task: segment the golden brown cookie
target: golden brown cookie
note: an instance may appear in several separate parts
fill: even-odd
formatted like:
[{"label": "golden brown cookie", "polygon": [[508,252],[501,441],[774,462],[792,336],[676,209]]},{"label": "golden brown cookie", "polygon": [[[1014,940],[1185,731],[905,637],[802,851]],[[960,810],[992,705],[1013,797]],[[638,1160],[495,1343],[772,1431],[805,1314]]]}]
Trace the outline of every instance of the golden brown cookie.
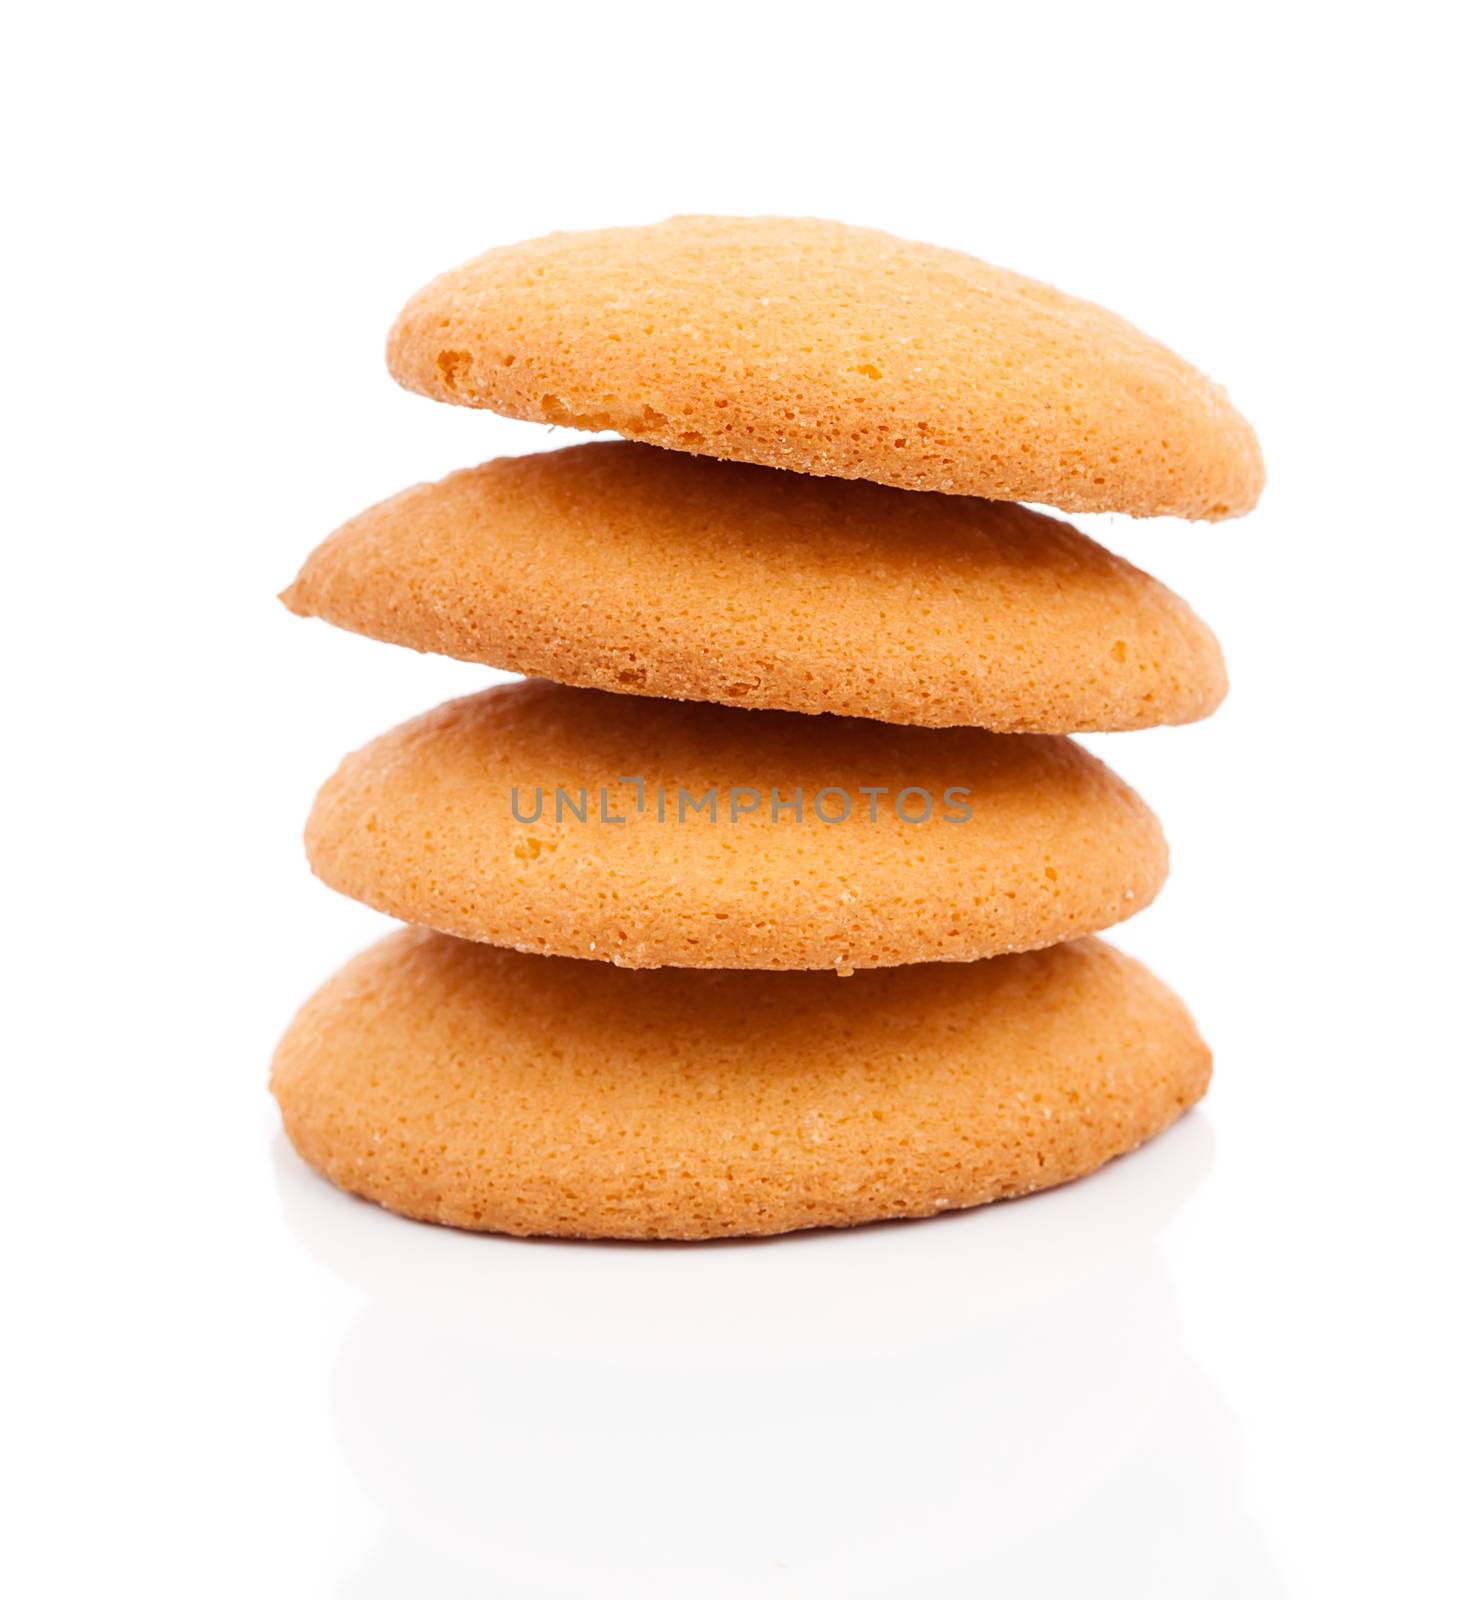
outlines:
[{"label": "golden brown cookie", "polygon": [[1166,875],[1166,848],[1155,817],[1128,787],[1068,738],[959,729],[923,730],[876,722],[640,699],[528,680],[451,702],[388,733],[347,758],[319,794],[305,834],[311,867],[330,885],[400,919],[523,951],[593,958],[633,967],[856,968],[935,960],[964,961],[1058,942],[1120,921],[1151,901]]},{"label": "golden brown cookie", "polygon": [[590,430],[609,430],[675,450],[824,475],[1006,500],[1037,501],[1071,510],[1218,519],[1252,508],[1265,476],[1255,436],[1218,386],[1163,346],[1104,309],[966,255],[824,220],[695,216],[650,226],[554,235],[491,251],[433,281],[409,302],[388,337],[389,370],[401,384],[437,399]]},{"label": "golden brown cookie", "polygon": [[351,520],[314,552],[283,599],[290,608],[379,639],[569,683],[621,692],[928,725],[970,725],[1010,732],[1107,731],[1189,721],[1210,713],[1225,694],[1224,665],[1214,636],[1184,603],[1158,583],[1063,523],[1005,502],[920,493],[673,454],[637,444],[611,441],[493,462],[405,492]]},{"label": "golden brown cookie", "polygon": [[496,950],[420,930],[401,930],[358,957],[304,1006],[277,1049],[271,1079],[289,1137],[306,1161],[336,1184],[416,1219],[514,1234],[693,1239],[924,1216],[1052,1186],[1089,1172],[1162,1130],[1205,1093],[1211,1058],[1181,1003],[1142,967],[1094,938],[982,963],[928,965],[865,973],[842,985],[815,973],[640,972]]}]

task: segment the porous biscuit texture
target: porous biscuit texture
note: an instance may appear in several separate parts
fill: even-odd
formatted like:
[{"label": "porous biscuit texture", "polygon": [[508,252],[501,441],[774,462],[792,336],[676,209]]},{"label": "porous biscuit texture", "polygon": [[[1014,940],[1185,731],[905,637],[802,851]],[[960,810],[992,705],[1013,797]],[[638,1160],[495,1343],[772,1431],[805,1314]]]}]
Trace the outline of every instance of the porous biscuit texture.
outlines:
[{"label": "porous biscuit texture", "polygon": [[1067,510],[1219,519],[1253,507],[1265,478],[1257,440],[1220,388],[1172,352],[1111,312],[967,255],[823,220],[693,216],[642,227],[559,234],[493,250],[436,279],[411,299],[388,336],[388,366],[399,383],[433,398],[590,430],[610,430],[674,450],[912,489],[1046,503]]},{"label": "porous biscuit texture", "polygon": [[1042,1189],[1087,1173],[1162,1130],[1203,1095],[1211,1058],[1182,1004],[1142,967],[1094,938],[986,962],[865,972],[844,986],[808,973],[638,972],[496,950],[420,930],[401,930],[357,958],[304,1006],[276,1051],[271,1080],[289,1138],[307,1162],[337,1185],[413,1218],[502,1233],[638,1239],[700,1239],[924,1216]]},{"label": "porous biscuit texture", "polygon": [[925,961],[965,961],[1062,941],[1115,923],[1151,902],[1167,872],[1167,851],[1156,819],[1132,790],[1068,738],[964,729],[915,729],[878,722],[641,699],[529,680],[451,702],[388,733],[347,758],[319,794],[305,833],[310,864],[328,884],[402,920],[523,951],[592,958],[632,967],[859,968]]},{"label": "porous biscuit texture", "polygon": [[607,691],[814,713],[831,712],[911,724],[1057,733],[1132,729],[1193,720],[1215,709],[1227,685],[1215,636],[1175,594],[1062,522],[1005,502],[902,490],[687,456],[628,442],[602,442],[493,462],[408,490],[352,519],[314,552],[283,599],[291,609],[385,641]]}]

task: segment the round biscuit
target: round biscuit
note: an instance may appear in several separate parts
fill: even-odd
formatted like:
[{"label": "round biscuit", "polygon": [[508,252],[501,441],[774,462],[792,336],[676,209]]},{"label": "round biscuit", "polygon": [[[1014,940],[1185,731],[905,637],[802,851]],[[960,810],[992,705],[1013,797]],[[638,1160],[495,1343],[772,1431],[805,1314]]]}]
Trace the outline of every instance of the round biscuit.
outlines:
[{"label": "round biscuit", "polygon": [[1161,344],[1103,308],[964,254],[819,219],[686,216],[650,226],[557,234],[493,250],[436,279],[412,298],[388,335],[387,364],[400,384],[436,399],[589,430],[610,430],[671,449],[809,473],[1089,511],[1217,519],[1249,511],[1265,477],[1256,436],[1217,385]]},{"label": "round biscuit", "polygon": [[1168,589],[1064,523],[1006,502],[914,492],[675,454],[628,442],[601,442],[489,463],[404,492],[352,519],[315,550],[283,598],[290,609],[381,640],[576,685],[627,693],[811,713],[830,712],[926,726],[971,725],[1007,732],[1118,731],[1193,720],[1212,712],[1227,689],[1223,661],[1213,633]]},{"label": "round biscuit", "polygon": [[1211,1057],[1181,1003],[1141,966],[1094,938],[986,962],[869,971],[843,986],[813,973],[637,972],[491,949],[420,930],[401,930],[358,957],[304,1005],[276,1051],[271,1080],[289,1138],[306,1161],[338,1186],[416,1219],[510,1234],[640,1239],[700,1239],[924,1216],[1046,1188],[1090,1172],[1168,1126],[1206,1091]]},{"label": "round biscuit", "polygon": [[306,828],[309,863],[326,883],[402,920],[523,951],[598,959],[634,967],[862,968],[925,961],[966,961],[1061,941],[1114,924],[1149,903],[1167,875],[1167,850],[1156,819],[1133,791],[1069,738],[941,729],[636,698],[527,680],[450,702],[384,735],[347,758],[320,792]]}]

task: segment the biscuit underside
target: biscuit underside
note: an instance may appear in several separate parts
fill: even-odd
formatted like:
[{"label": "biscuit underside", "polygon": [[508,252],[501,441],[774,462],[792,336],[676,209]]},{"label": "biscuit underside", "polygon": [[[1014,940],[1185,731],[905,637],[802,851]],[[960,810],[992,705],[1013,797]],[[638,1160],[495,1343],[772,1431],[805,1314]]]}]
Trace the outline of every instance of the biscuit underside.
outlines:
[{"label": "biscuit underside", "polygon": [[1205,1092],[1211,1058],[1181,1003],[1142,967],[1094,938],[971,966],[925,965],[859,975],[844,985],[820,975],[673,971],[641,973],[491,949],[419,930],[401,930],[357,958],[304,1006],[278,1048],[271,1079],[289,1137],[306,1161],[337,1185],[410,1217],[486,1232],[595,1238],[701,1239],[925,1216],[1046,1188],[1085,1174],[1165,1128]]}]

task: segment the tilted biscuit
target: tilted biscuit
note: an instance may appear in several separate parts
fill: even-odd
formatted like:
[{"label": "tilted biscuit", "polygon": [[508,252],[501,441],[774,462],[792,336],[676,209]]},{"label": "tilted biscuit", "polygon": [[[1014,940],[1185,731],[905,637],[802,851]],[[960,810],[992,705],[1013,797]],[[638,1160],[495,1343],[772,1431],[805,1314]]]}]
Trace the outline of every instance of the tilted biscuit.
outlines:
[{"label": "tilted biscuit", "polygon": [[1265,477],[1256,437],[1219,387],[1174,353],[1107,310],[964,254],[822,220],[693,216],[642,227],[558,234],[493,250],[436,279],[411,299],[388,336],[388,366],[399,383],[431,397],[527,419],[618,433],[676,450],[823,475],[1091,511],[1217,519],[1250,510]]},{"label": "tilted biscuit", "polygon": [[1010,732],[1110,731],[1189,721],[1212,712],[1226,690],[1223,661],[1213,634],[1175,594],[1065,524],[1010,503],[906,491],[674,454],[619,441],[501,460],[408,490],[354,518],[317,549],[283,599],[293,611],[392,642],[588,688],[812,713],[832,712],[928,726],[970,725]]}]

